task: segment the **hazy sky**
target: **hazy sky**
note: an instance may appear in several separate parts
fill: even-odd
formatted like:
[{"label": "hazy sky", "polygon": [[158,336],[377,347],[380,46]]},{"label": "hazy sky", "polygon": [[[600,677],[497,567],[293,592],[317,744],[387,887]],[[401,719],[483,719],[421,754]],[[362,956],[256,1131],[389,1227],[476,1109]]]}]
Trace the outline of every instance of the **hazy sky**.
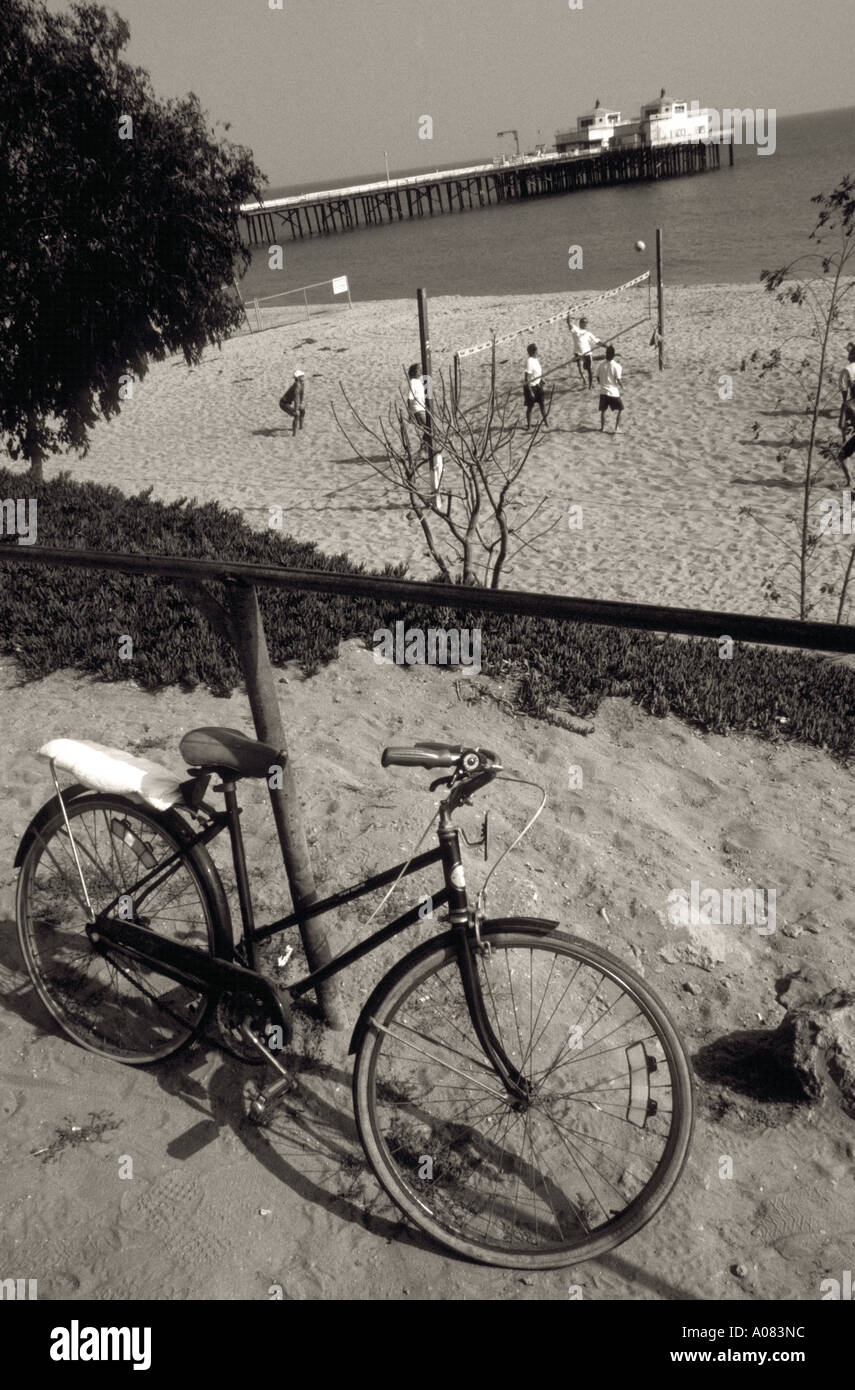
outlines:
[{"label": "hazy sky", "polygon": [[[712,106],[775,108],[780,116],[853,104],[853,0],[582,0],[583,9],[571,9],[567,0],[282,0],[283,10],[270,9],[268,0],[119,0],[112,6],[131,23],[130,60],[149,69],[157,91],[164,96],[195,91],[213,119],[231,121],[230,138],[249,146],[273,185],[383,170],[383,152],[388,149],[391,171],[513,151],[513,140],[498,141],[497,131],[518,127],[522,149],[553,140],[556,128],[567,129],[597,98],[631,116],[664,85],[670,95]],[[433,119],[433,140],[419,139],[419,119],[426,114]],[[52,11],[70,8],[64,0],[48,0]]]}]

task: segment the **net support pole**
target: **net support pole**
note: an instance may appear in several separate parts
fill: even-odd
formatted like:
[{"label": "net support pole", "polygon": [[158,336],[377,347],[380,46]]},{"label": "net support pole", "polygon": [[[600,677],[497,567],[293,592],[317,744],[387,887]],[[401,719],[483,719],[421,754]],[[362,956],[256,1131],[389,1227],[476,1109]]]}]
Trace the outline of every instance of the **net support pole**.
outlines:
[{"label": "net support pole", "polygon": [[658,367],[661,372],[664,366],[664,295],[662,269],[662,228],[656,227],[656,258],[657,294]]},{"label": "net support pole", "polygon": [[432,410],[433,389],[432,384],[432,363],[426,292],[424,288],[418,288],[417,294],[422,374],[425,387],[426,437],[432,470],[435,499],[435,505],[439,510],[439,482],[442,472],[442,458],[434,453]]},{"label": "net support pole", "polygon": [[310,320],[310,313],[306,288],[303,291],[306,310],[307,320]]},{"label": "net support pole", "polygon": [[455,353],[453,360],[453,399],[455,412],[458,408],[460,391],[460,358],[458,353]]}]

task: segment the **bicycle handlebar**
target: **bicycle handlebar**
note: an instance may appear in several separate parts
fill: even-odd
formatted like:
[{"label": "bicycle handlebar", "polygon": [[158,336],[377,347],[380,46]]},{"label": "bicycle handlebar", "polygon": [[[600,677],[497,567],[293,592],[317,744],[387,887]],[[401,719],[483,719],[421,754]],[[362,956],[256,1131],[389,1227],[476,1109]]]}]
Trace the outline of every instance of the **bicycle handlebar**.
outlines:
[{"label": "bicycle handlebar", "polygon": [[461,746],[452,746],[443,744],[424,743],[409,747],[388,747],[383,750],[380,763],[384,767],[396,765],[429,768],[456,767],[464,750]]}]

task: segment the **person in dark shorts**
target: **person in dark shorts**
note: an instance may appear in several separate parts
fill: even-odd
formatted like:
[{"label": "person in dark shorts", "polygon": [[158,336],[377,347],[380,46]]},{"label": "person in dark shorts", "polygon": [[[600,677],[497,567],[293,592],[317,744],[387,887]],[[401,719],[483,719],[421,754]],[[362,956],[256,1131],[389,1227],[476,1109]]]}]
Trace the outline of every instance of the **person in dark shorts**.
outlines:
[{"label": "person in dark shorts", "polygon": [[293,418],[292,435],[296,434],[298,428],[302,430],[305,416],[305,377],[303,371],[299,369],[295,371],[292,384],[279,400],[280,409]]},{"label": "person in dark shorts", "polygon": [[605,359],[599,365],[596,375],[600,390],[599,405],[601,420],[600,430],[604,431],[606,411],[616,411],[615,433],[620,432],[620,424],[623,407],[621,392],[622,367],[617,360],[617,353],[613,345],[609,345],[606,349]]},{"label": "person in dark shorts", "polygon": [[848,465],[847,460],[855,454],[855,433],[852,433],[847,441],[840,450],[838,454],[838,460],[843,468],[847,481],[847,486],[851,488],[853,485],[853,480]]},{"label": "person in dark shorts", "polygon": [[538,356],[537,344],[528,344],[527,351],[528,355],[524,378],[524,397],[526,412],[526,429],[530,429],[532,412],[536,404],[539,408],[544,428],[549,429],[546,416],[542,368]]},{"label": "person in dark shorts", "polygon": [[847,344],[847,362],[839,375],[839,385],[842,397],[839,418],[839,425],[844,441],[848,432],[855,429],[855,343],[851,342]]}]

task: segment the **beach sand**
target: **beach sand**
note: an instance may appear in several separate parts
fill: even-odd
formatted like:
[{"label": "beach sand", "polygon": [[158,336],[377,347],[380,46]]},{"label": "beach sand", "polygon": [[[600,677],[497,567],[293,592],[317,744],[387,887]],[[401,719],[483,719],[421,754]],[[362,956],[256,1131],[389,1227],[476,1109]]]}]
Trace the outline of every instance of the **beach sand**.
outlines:
[{"label": "beach sand", "polygon": [[[639,1235],[603,1260],[534,1275],[451,1259],[399,1219],[364,1164],[351,1117],[349,1032],[304,1031],[294,1073],[299,1083],[261,1132],[246,1124],[247,1087],[258,1076],[209,1043],[154,1068],[132,1069],[82,1050],[59,1034],[33,994],[14,940],[11,852],[34,809],[51,794],[49,773],[34,751],[46,734],[70,733],[124,746],[180,770],[178,742],[187,728],[216,723],[253,731],[246,698],[167,689],[157,695],[60,671],[21,692],[10,661],[0,663],[4,758],[0,778],[0,1045],[0,1167],[0,1267],[5,1275],[37,1279],[40,1299],[565,1299],[572,1283],[589,1299],[818,1299],[821,1279],[848,1267],[855,1224],[852,1125],[831,1093],[823,1105],[795,1106],[723,1081],[722,1060],[785,1017],[775,983],[800,968],[823,990],[851,981],[852,897],[842,889],[851,859],[852,775],[818,750],[698,733],[673,718],[653,719],[624,699],[605,700],[587,737],[510,714],[484,676],[458,682],[446,671],[375,664],[364,645],[348,641],[336,661],[308,681],[291,668],[276,674],[319,888],[331,890],[407,857],[431,816],[435,799],[421,770],[380,767],[381,746],[422,738],[481,743],[498,750],[508,768],[544,786],[550,801],[531,833],[498,870],[489,887],[488,913],[544,916],[605,947],[646,976],[672,1013],[698,1073],[697,1124],[687,1169],[667,1205]],[[776,890],[776,931],[764,936],[748,925],[676,928],[667,922],[668,893],[692,882]],[[243,782],[240,797],[258,921],[266,922],[288,910],[288,896],[264,787]],[[490,806],[490,867],[539,802],[534,788],[501,782],[459,818],[471,838]],[[343,976],[342,999],[350,1025],[385,968],[444,922],[427,920]],[[336,951],[364,935],[371,898],[327,918]],[[386,911],[392,916],[435,887],[432,873],[407,880]],[[476,889],[488,868],[477,852],[464,850],[468,883]],[[95,1114],[112,1129],[75,1144]],[[569,766],[583,769],[583,786],[569,790]],[[723,1181],[722,1154],[733,1159],[733,1179]],[[226,845],[217,841],[213,857],[225,869]]]},{"label": "beach sand", "polygon": [[[596,392],[584,390],[573,367],[554,368],[569,357],[569,335],[563,323],[536,333],[548,388],[555,388],[549,434],[536,446],[523,475],[519,503],[529,507],[547,498],[540,528],[555,525],[534,550],[525,549],[505,572],[504,586],[572,595],[796,616],[795,571],[785,569],[801,504],[802,453],[778,459],[794,426],[800,441],[808,436],[799,389],[783,367],[761,378],[750,354],[780,348],[791,365],[804,353],[805,312],[779,303],[760,287],[724,286],[666,288],[667,370],[657,370],[647,285],[588,307],[591,330],[603,340],[614,334],[623,365],[625,409],[621,434],[600,434]],[[47,477],[66,467],[77,477],[112,483],[128,493],[150,485],[156,497],[216,499],[262,528],[273,519],[286,533],[374,566],[405,561],[413,578],[435,577],[418,525],[406,507],[354,454],[333,419],[332,405],[354,431],[339,383],[367,421],[375,423],[395,400],[407,366],[418,357],[418,318],[414,299],[343,306],[303,321],[233,338],[191,370],[180,357],[155,365],[114,421],[97,426],[86,459],[56,457],[46,464]],[[436,298],[429,304],[434,376],[449,369],[455,350],[542,320],[567,306],[568,300],[556,297]],[[820,596],[819,584],[840,574],[840,550],[850,538],[825,536],[813,557],[815,618],[835,618],[834,600]],[[520,382],[528,333],[498,347],[499,384],[513,388],[513,410],[522,418]],[[306,373],[307,427],[295,437],[277,402],[298,366]],[[482,397],[490,352],[463,361],[464,402]],[[839,493],[844,479],[837,465],[819,464],[817,498]],[[845,360],[843,327],[835,336],[830,365]],[[377,459],[378,445],[355,428],[360,448]],[[837,401],[830,401],[823,429],[835,435]],[[568,527],[569,507],[582,508],[582,528]],[[780,599],[763,592],[766,579],[778,580]]]},{"label": "beach sand", "polygon": [[[131,1070],[84,1051],[59,1034],[32,993],[15,940],[13,852],[32,814],[52,794],[48,772],[34,751],[49,736],[70,735],[127,747],[181,771],[178,742],[186,729],[214,723],[253,731],[246,696],[107,685],[64,671],[22,688],[12,660],[0,661],[3,763],[0,772],[0,1114],[0,1276],[37,1279],[40,1299],[565,1299],[570,1283],[594,1299],[818,1299],[821,1278],[849,1267],[855,1219],[851,1125],[832,1094],[822,1106],[794,1107],[724,1083],[715,1056],[784,1018],[775,983],[801,969],[822,989],[851,984],[851,774],[818,749],[701,734],[673,718],[653,719],[625,700],[605,700],[587,737],[512,714],[484,675],[455,683],[449,672],[377,665],[359,642],[347,642],[338,659],[309,680],[290,668],[275,674],[319,887],[329,890],[406,857],[434,808],[422,772],[379,768],[381,746],[423,739],[483,742],[550,792],[546,813],[495,877],[489,910],[551,916],[642,970],[672,1011],[698,1071],[698,1123],[686,1174],[665,1209],[627,1246],[593,1264],[533,1276],[450,1260],[401,1221],[364,1167],[352,1121],[347,1033],[308,1032],[296,1090],[267,1132],[245,1126],[247,1070],[209,1044],[154,1069]],[[566,355],[566,333],[537,335],[548,382],[557,386],[550,434],[530,459],[527,497],[546,496],[559,527],[505,577],[508,585],[584,596],[794,614],[793,600],[770,605],[761,586],[779,551],[739,509],[751,504],[773,530],[799,507],[797,467],[775,460],[794,420],[795,398],[782,373],[760,380],[744,358],[782,344],[799,317],[758,290],[717,286],[668,290],[668,372],[658,375],[648,324],[622,339],[627,404],[624,437],[599,436],[595,399],[552,363]],[[191,371],[180,359],[156,365],[115,421],[98,427],[86,460],[51,460],[46,468],[168,498],[216,499],[264,527],[271,507],[283,508],[283,531],[373,565],[405,560],[416,578],[431,575],[415,525],[353,458],[330,413],[340,379],[367,416],[384,409],[418,347],[415,301],[364,305],[229,342]],[[747,927],[674,930],[665,919],[669,891],[692,882],[777,890],[778,931],[763,937]],[[430,310],[435,373],[455,348],[558,311],[561,300],[432,300]],[[244,827],[260,921],[290,908],[264,788],[243,783]],[[490,798],[493,855],[521,829],[537,800],[531,788],[504,785]],[[276,404],[297,365],[308,374],[308,427],[295,439]],[[590,308],[591,329],[602,338],[646,312],[647,292]],[[393,944],[349,973],[342,990],[349,1022],[395,951]],[[339,913],[332,940],[342,948],[361,934],[368,908]],[[509,384],[518,381],[526,336],[497,355]],[[113,1127],[78,1143],[93,1113]],[[566,527],[569,505],[583,505],[583,530]],[[568,767],[583,767],[584,790],[568,791]],[[485,865],[467,853],[468,879],[478,884]],[[719,399],[720,376],[733,376],[733,400]],[[722,1180],[721,1156],[733,1158],[733,1181]]]}]

